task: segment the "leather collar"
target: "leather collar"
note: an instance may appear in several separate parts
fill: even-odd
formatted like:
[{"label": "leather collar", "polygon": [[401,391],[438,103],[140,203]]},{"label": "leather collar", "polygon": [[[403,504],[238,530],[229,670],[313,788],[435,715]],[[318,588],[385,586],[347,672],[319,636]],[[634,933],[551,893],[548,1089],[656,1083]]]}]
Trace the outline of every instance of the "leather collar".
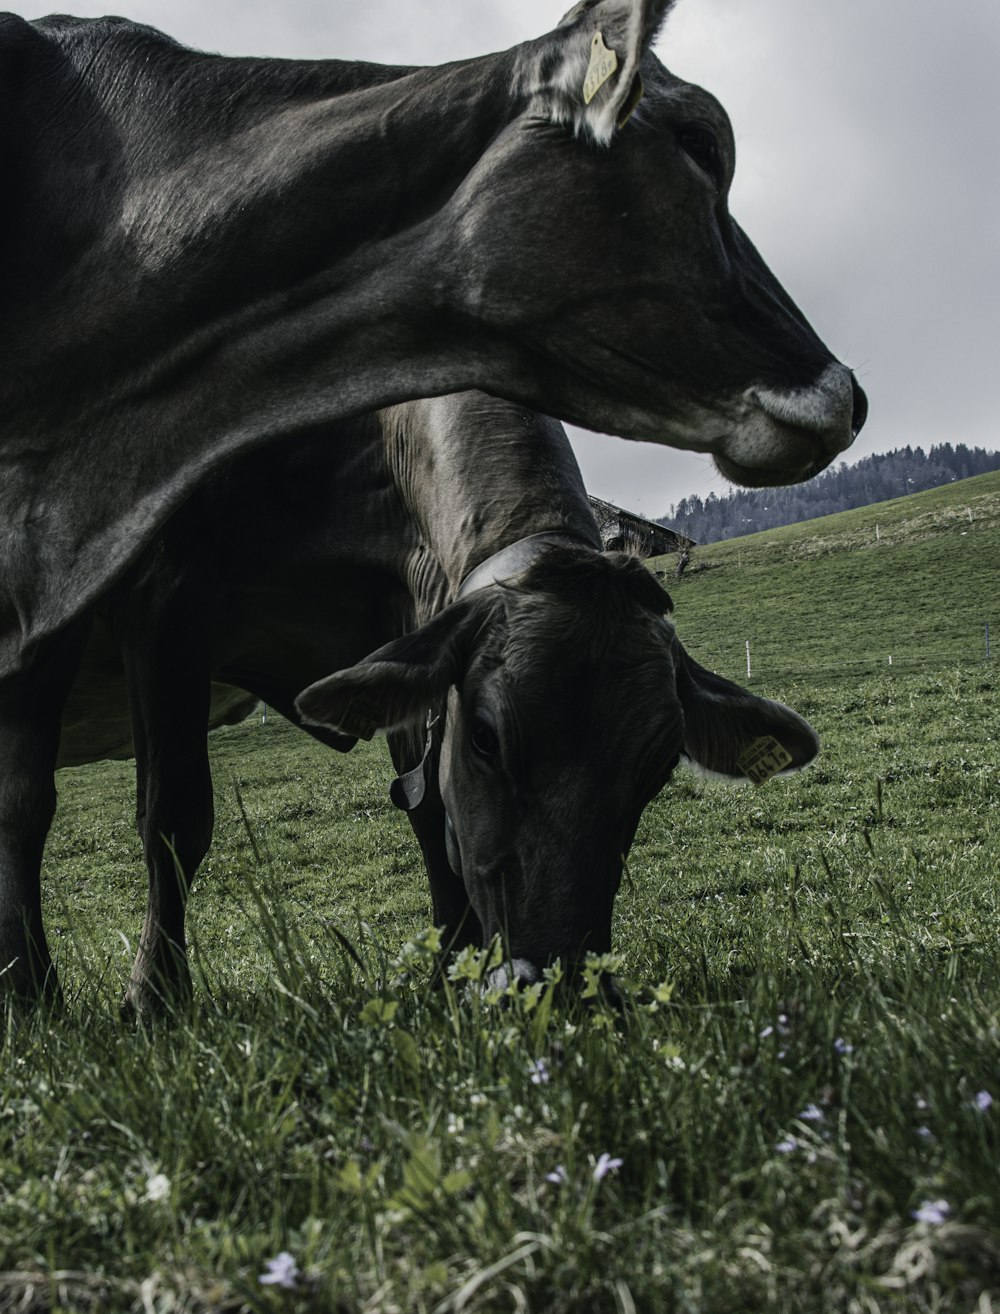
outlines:
[{"label": "leather collar", "polygon": [[581,545],[598,551],[589,541],[570,531],[545,531],[522,538],[501,549],[474,568],[463,580],[456,595],[456,600],[490,585],[507,580],[525,571],[549,547],[556,544]]}]

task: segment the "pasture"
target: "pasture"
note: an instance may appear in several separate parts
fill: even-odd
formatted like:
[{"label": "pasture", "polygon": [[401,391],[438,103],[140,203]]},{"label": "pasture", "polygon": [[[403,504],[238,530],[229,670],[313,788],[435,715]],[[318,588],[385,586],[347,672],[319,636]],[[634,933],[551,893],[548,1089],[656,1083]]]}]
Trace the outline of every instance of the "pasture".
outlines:
[{"label": "pasture", "polygon": [[617,972],[630,988],[624,1014],[553,999],[547,985],[499,1000],[476,989],[483,956],[461,960],[445,989],[430,988],[434,941],[416,843],[386,794],[392,769],[380,743],[340,758],[272,716],[215,734],[216,842],[198,878],[190,914],[198,1002],[191,1015],[150,1031],[127,1029],[116,1018],[144,908],[144,880],[132,818],[131,763],[109,763],[60,773],[60,808],[46,854],[46,915],[68,1001],[64,1017],[7,1024],[0,1080],[0,1310],[577,1311],[980,1311],[1000,1308],[1000,776],[997,654],[984,661],[984,623],[996,623],[1000,476],[991,475],[913,498],[698,550],[688,575],[673,588],[680,634],[696,659],[739,680],[750,640],[754,691],[781,698],[813,721],[825,743],[819,763],[800,777],[753,790],[703,782],[682,769],[644,816],[616,908]]}]

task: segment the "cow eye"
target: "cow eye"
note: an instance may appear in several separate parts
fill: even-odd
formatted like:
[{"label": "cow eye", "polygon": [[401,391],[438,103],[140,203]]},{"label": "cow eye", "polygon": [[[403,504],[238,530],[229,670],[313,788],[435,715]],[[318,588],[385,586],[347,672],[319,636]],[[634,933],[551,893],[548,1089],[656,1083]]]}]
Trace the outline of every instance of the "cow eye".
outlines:
[{"label": "cow eye", "polygon": [[679,127],[676,134],[678,145],[699,168],[710,177],[717,187],[721,186],[723,172],[722,161],[716,136],[711,128],[702,123],[687,123]]},{"label": "cow eye", "polygon": [[471,733],[471,741],[474,751],[483,758],[494,758],[499,750],[499,741],[496,733],[493,728],[484,718],[478,716],[474,718]]}]

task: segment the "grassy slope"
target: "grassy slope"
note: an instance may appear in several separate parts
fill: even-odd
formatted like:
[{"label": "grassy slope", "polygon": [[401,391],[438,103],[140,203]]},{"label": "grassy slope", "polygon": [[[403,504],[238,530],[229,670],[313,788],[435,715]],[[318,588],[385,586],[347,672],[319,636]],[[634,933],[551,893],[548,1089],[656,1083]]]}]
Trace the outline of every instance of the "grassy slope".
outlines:
[{"label": "grassy slope", "polygon": [[[732,678],[745,676],[745,641],[750,640],[754,674],[785,677],[805,671],[818,678],[874,672],[889,663],[913,670],[982,659],[987,621],[1000,641],[1000,472],[995,472],[916,495],[697,549],[687,575],[672,585],[680,628],[694,656]],[[653,564],[671,571],[671,557]]]},{"label": "grassy slope", "polygon": [[[646,813],[615,914],[624,975],[643,985],[623,1020],[517,1002],[503,1010],[470,996],[427,991],[427,955],[400,947],[425,923],[427,902],[413,843],[385,797],[389,771],[378,745],[336,758],[279,722],[238,726],[214,737],[219,819],[216,846],[199,879],[192,918],[207,979],[195,1019],[150,1037],[121,1031],[113,1019],[143,907],[126,764],[62,773],[62,807],[47,855],[49,916],[71,1000],[67,1018],[7,1036],[0,1085],[0,1310],[35,1282],[37,1308],[259,1308],[369,1310],[970,1310],[1000,1299],[1000,1197],[996,1169],[1000,1091],[997,679],[982,663],[961,665],[939,637],[956,607],[984,617],[994,600],[1000,478],[992,475],[877,509],[885,544],[870,545],[872,508],[703,550],[674,592],[684,641],[709,664],[739,677],[745,634],[753,637],[757,686],[811,716],[825,738],[821,763],[801,777],[756,790],[711,787],[683,772]],[[256,1282],[264,1259],[288,1248],[306,1274],[296,1291],[273,1293]],[[915,669],[885,665],[878,654],[924,634]],[[923,1201],[944,1199],[952,1211],[942,1226],[912,1219]],[[605,1150],[624,1160],[618,1173],[594,1183],[591,1168]],[[840,678],[841,665],[861,658],[872,643],[872,673]],[[261,862],[257,861],[235,800],[239,781]],[[332,925],[355,942],[364,967],[344,955]],[[542,1058],[549,1080],[532,1082],[529,1062]],[[981,1090],[999,1097],[993,1110],[974,1107]],[[152,1200],[161,1172],[170,1194]],[[566,1185],[545,1181],[562,1164]]]}]

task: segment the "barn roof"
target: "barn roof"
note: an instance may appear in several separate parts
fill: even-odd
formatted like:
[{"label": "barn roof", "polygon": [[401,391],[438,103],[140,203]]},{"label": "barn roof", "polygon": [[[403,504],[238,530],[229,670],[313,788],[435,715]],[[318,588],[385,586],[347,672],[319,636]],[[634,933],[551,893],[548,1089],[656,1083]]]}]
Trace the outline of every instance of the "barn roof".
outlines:
[{"label": "barn roof", "polygon": [[652,522],[603,500],[590,495],[589,499],[605,547],[625,547],[645,557],[667,554],[696,546],[696,540],[658,523]]}]

